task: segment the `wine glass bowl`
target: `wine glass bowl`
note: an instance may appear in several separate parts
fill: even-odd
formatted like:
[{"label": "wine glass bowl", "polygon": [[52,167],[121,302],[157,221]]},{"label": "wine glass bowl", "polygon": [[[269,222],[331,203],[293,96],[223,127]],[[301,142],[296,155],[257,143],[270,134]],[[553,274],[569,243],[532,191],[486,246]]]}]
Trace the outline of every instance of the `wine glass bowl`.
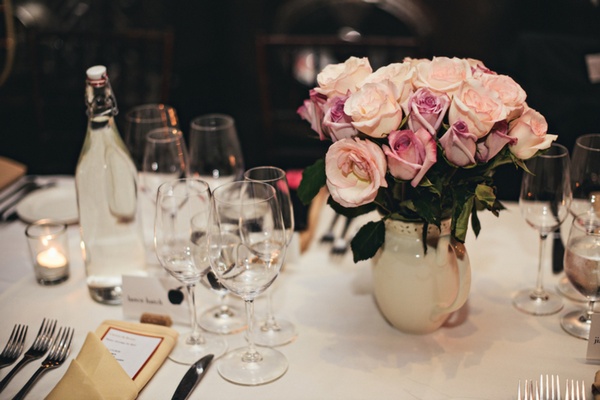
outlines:
[{"label": "wine glass bowl", "polygon": [[[271,166],[259,166],[251,169],[244,172],[244,179],[250,181],[262,182],[271,185],[275,190],[278,201],[281,208],[286,237],[286,249],[292,239],[295,224],[292,201],[285,171],[277,167]],[[289,321],[281,318],[276,318],[273,309],[273,287],[266,292],[267,308],[267,314],[265,318],[257,322],[255,326],[254,339],[257,344],[263,346],[279,346],[293,341],[297,336],[297,331],[295,325]]]},{"label": "wine glass bowl", "polygon": [[271,348],[256,349],[253,337],[254,311],[254,299],[271,285],[279,274],[285,250],[286,235],[281,212],[274,188],[266,183],[247,181],[238,181],[222,185],[215,189],[213,199],[214,207],[208,239],[210,264],[213,271],[221,283],[232,293],[243,299],[245,303],[248,328],[246,332],[247,346],[227,353],[217,364],[218,371],[224,379],[238,384],[249,385],[263,384],[277,379],[287,371],[288,363],[283,353]]},{"label": "wine glass bowl", "polygon": [[[217,357],[224,353],[227,347],[225,341],[219,336],[201,333],[197,323],[195,295],[196,286],[209,263],[207,238],[212,204],[210,191],[207,183],[200,180],[186,178],[164,183],[158,188],[155,219],[154,240],[156,255],[162,267],[172,276],[186,286],[190,315],[191,332],[180,335],[178,342],[168,357],[174,361],[185,364],[191,364],[197,361],[202,355],[211,354]],[[190,222],[195,217],[197,223],[193,230]]]},{"label": "wine glass bowl", "polygon": [[527,170],[523,175],[519,200],[519,205],[522,216],[529,225],[538,231],[540,239],[536,288],[521,290],[513,299],[513,303],[516,308],[524,312],[534,315],[546,315],[553,314],[561,310],[563,306],[562,298],[553,293],[547,292],[543,286],[543,269],[545,265],[545,246],[549,235],[561,225],[568,215],[571,201],[571,193],[569,169],[570,163],[568,151],[565,147],[559,144],[553,143],[547,151],[526,161]]},{"label": "wine glass bowl", "polygon": [[124,141],[130,153],[138,171],[142,171],[142,165],[147,134],[151,131],[158,128],[173,128],[178,129],[179,125],[178,117],[175,109],[169,105],[161,104],[145,104],[133,108],[125,114],[125,120]]},{"label": "wine glass bowl", "polygon": [[585,213],[575,216],[568,237],[564,261],[565,273],[575,289],[588,300],[588,310],[577,310],[566,313],[561,319],[561,325],[565,331],[574,336],[584,339],[589,339],[591,323],[591,318],[594,312],[594,303],[600,299],[600,212],[592,210]]}]

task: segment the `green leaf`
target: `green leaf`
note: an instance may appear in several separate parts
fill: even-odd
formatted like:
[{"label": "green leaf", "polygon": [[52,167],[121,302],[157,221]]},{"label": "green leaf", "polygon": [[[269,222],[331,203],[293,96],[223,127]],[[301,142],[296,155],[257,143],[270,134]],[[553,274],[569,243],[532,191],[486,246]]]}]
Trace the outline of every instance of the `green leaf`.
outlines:
[{"label": "green leaf", "polygon": [[469,196],[463,204],[457,203],[455,207],[454,212],[452,224],[453,226],[452,228],[454,236],[457,240],[464,243],[467,234],[469,218],[471,214],[471,210],[473,209],[474,200],[474,196]]},{"label": "green leaf", "polygon": [[347,217],[352,218],[362,215],[375,210],[376,206],[374,203],[365,204],[365,205],[353,208],[347,208],[342,206],[334,200],[329,196],[327,203],[331,206],[334,211]]},{"label": "green leaf", "polygon": [[496,196],[492,187],[482,184],[476,185],[475,194],[476,198],[480,201],[485,204],[488,209],[494,206],[496,200]]},{"label": "green leaf", "polygon": [[481,229],[481,225],[478,216],[476,207],[472,207],[471,218],[471,225],[473,230],[476,237],[478,237],[479,234]]},{"label": "green leaf", "polygon": [[374,256],[385,241],[385,225],[383,219],[375,222],[369,222],[362,226],[351,241],[351,247],[353,254],[353,258],[355,263],[359,261],[368,259]]},{"label": "green leaf", "polygon": [[324,159],[318,159],[315,163],[304,170],[302,175],[302,179],[297,192],[299,198],[304,205],[309,205],[314,197],[316,196],[322,187],[326,184],[325,163]]}]

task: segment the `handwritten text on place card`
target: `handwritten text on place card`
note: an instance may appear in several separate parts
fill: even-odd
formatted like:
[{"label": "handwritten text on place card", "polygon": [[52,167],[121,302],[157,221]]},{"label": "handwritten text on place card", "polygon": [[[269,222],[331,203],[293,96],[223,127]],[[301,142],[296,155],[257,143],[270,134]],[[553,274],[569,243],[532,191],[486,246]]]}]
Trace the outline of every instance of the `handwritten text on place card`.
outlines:
[{"label": "handwritten text on place card", "polygon": [[140,371],[152,356],[162,341],[162,337],[138,334],[110,327],[102,339],[104,344],[130,377],[134,379]]},{"label": "handwritten text on place card", "polygon": [[590,333],[588,340],[587,355],[587,359],[592,360],[600,360],[600,314],[593,314],[591,318],[591,322]]}]

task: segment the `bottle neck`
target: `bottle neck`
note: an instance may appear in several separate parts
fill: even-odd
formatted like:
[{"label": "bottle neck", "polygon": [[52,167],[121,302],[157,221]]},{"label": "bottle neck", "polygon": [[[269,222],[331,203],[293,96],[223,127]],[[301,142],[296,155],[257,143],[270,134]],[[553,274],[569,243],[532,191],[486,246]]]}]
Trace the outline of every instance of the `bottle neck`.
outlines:
[{"label": "bottle neck", "polygon": [[106,125],[112,120],[114,116],[118,114],[118,110],[116,100],[113,94],[108,78],[99,83],[98,81],[86,81],[86,87],[85,100],[87,108],[87,114],[92,124],[101,127]]}]

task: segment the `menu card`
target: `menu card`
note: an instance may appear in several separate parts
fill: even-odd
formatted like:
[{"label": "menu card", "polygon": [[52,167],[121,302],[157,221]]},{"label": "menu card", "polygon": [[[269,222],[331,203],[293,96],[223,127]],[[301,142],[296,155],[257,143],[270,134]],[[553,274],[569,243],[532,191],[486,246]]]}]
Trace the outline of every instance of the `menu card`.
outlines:
[{"label": "menu card", "polygon": [[119,328],[110,327],[106,332],[102,340],[103,343],[123,368],[130,378],[135,379],[139,372],[147,363],[163,340],[162,337],[130,332]]}]

